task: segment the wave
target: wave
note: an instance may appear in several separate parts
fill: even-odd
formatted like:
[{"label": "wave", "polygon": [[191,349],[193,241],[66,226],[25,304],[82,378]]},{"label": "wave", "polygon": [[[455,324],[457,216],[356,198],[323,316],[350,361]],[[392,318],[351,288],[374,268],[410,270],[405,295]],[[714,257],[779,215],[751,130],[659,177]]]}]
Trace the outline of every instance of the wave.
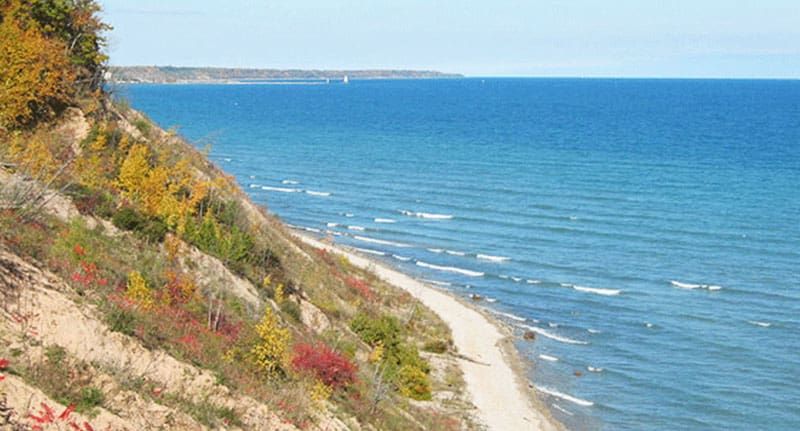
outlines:
[{"label": "wave", "polygon": [[582,399],[566,394],[545,387],[539,386],[535,386],[537,390],[548,395],[568,401],[578,405],[586,407],[590,407],[594,405],[594,402]]},{"label": "wave", "polygon": [[508,262],[506,261],[512,260],[510,258],[501,256],[495,256],[483,254],[477,254],[476,256],[478,259],[490,261],[495,262]]},{"label": "wave", "polygon": [[544,329],[535,326],[525,325],[519,325],[524,328],[534,332],[540,335],[553,340],[569,344],[583,345],[587,345],[589,342],[578,340],[572,339],[554,334]]},{"label": "wave", "polygon": [[440,254],[444,252],[444,249],[432,248],[431,248],[426,249],[430,252],[438,254]]},{"label": "wave", "polygon": [[304,190],[305,193],[309,195],[326,197],[328,196],[332,196],[330,192],[322,192],[310,190]]},{"label": "wave", "polygon": [[559,326],[559,324],[550,322],[549,321],[548,326],[551,328],[558,328]]},{"label": "wave", "polygon": [[386,253],[380,251],[362,248],[356,247],[354,247],[355,250],[364,253],[369,254],[382,256],[386,256]]},{"label": "wave", "polygon": [[373,222],[374,221],[376,223],[396,223],[396,220],[387,218],[374,218]]},{"label": "wave", "polygon": [[522,280],[522,278],[518,277],[511,277],[511,279],[515,282],[521,282]]},{"label": "wave", "polygon": [[552,406],[554,409],[558,410],[567,415],[571,416],[575,415],[573,413],[554,403]]},{"label": "wave", "polygon": [[690,290],[693,289],[706,289],[710,291],[718,291],[722,289],[722,287],[718,285],[701,284],[697,284],[687,283],[677,281],[670,281],[671,285],[677,288]]},{"label": "wave", "polygon": [[300,192],[303,190],[291,188],[276,187],[266,186],[261,186],[261,189],[267,191],[271,191],[287,193],[295,193]]},{"label": "wave", "polygon": [[621,290],[614,289],[610,289],[594,288],[575,285],[571,285],[573,289],[581,292],[597,294],[599,295],[612,296],[619,295],[621,292]]},{"label": "wave", "polygon": [[262,187],[262,186],[258,184],[253,183],[248,185],[249,188],[258,188]]},{"label": "wave", "polygon": [[339,223],[329,222],[325,224],[327,225],[325,226],[330,227],[337,227]]},{"label": "wave", "polygon": [[556,357],[543,354],[539,354],[538,357],[543,360],[551,362],[556,362],[560,360]]},{"label": "wave", "polygon": [[329,230],[324,231],[328,234],[341,237],[343,236],[347,236],[343,233],[340,232]]},{"label": "wave", "polygon": [[454,215],[444,214],[437,214],[421,212],[415,212],[404,210],[400,210],[399,212],[404,215],[408,216],[434,220],[449,220],[454,218]]},{"label": "wave", "polygon": [[391,256],[398,260],[406,262],[412,260],[412,258],[402,256],[394,254]]},{"label": "wave", "polygon": [[364,242],[372,243],[382,245],[397,247],[402,248],[407,248],[412,246],[406,244],[389,241],[372,238],[356,235],[351,236],[357,240]]},{"label": "wave", "polygon": [[586,331],[592,334],[598,334],[602,332],[602,331],[590,328]]},{"label": "wave", "polygon": [[342,216],[350,218],[350,217],[354,217],[354,214],[350,213],[341,213]]},{"label": "wave", "polygon": [[766,322],[758,321],[748,320],[748,323],[753,324],[753,325],[766,328],[771,326],[773,324]]},{"label": "wave", "polygon": [[481,277],[485,275],[483,272],[475,271],[454,267],[443,266],[435,265],[420,261],[415,262],[418,266],[441,271],[457,273],[472,277]]},{"label": "wave", "polygon": [[604,369],[602,368],[590,366],[587,366],[587,370],[591,372],[598,373],[600,373],[604,371]]},{"label": "wave", "polygon": [[447,287],[452,286],[452,283],[441,281],[429,279],[422,279],[423,282],[439,286],[442,286]]},{"label": "wave", "polygon": [[498,301],[497,300],[496,298],[486,297],[486,301],[490,303],[494,303]]},{"label": "wave", "polygon": [[365,228],[360,226],[351,225],[346,227],[350,230],[357,231],[362,231],[362,232],[366,230]]},{"label": "wave", "polygon": [[296,185],[301,184],[297,181],[293,180],[286,179],[281,181],[281,183],[285,185]]},{"label": "wave", "polygon": [[496,314],[503,316],[516,321],[523,322],[527,321],[527,319],[510,313],[500,312],[496,312]]},{"label": "wave", "polygon": [[445,250],[445,254],[446,253],[450,255],[461,256],[465,256],[466,254],[466,253],[458,251],[450,250]]},{"label": "wave", "polygon": [[539,280],[532,279],[528,279],[524,281],[528,284],[539,284],[542,282]]}]

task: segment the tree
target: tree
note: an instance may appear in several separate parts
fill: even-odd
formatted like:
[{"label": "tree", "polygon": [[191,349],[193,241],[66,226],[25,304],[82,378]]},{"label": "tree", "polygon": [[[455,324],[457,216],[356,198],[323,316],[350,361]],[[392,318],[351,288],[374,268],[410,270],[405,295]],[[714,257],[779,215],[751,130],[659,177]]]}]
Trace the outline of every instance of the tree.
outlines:
[{"label": "tree", "polygon": [[70,103],[73,94],[72,83],[75,79],[69,58],[64,55],[65,45],[61,40],[47,38],[34,23],[27,19],[26,9],[20,0],[0,3],[0,20],[0,99],[0,129],[14,129],[31,125],[38,121],[52,117],[57,111]]}]

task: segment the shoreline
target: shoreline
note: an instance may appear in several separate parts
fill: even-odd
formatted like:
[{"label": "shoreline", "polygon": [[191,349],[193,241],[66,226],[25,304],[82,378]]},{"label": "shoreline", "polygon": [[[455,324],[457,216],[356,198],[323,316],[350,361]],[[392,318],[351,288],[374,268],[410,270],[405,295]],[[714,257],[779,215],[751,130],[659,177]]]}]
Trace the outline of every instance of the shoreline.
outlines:
[{"label": "shoreline", "polygon": [[370,271],[388,283],[408,292],[438,315],[450,328],[459,356],[457,360],[463,373],[469,399],[477,409],[476,416],[479,422],[489,430],[505,431],[516,430],[565,431],[564,425],[555,420],[524,375],[526,364],[513,344],[513,337],[509,328],[478,307],[465,303],[450,293],[430,286],[382,263],[363,256],[343,246],[330,244],[291,229],[295,238],[309,245],[344,256],[355,266]]}]

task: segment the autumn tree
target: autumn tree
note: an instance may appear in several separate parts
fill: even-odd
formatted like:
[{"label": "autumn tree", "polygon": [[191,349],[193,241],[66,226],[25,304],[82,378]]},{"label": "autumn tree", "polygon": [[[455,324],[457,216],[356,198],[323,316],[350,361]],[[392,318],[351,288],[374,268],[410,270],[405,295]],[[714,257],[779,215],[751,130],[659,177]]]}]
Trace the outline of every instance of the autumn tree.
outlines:
[{"label": "autumn tree", "polygon": [[72,83],[75,79],[69,58],[64,55],[66,47],[62,40],[47,38],[35,24],[28,19],[24,5],[19,1],[0,2],[0,62],[0,129],[13,129],[30,125],[39,120],[50,118],[59,108],[68,105],[73,94]]}]

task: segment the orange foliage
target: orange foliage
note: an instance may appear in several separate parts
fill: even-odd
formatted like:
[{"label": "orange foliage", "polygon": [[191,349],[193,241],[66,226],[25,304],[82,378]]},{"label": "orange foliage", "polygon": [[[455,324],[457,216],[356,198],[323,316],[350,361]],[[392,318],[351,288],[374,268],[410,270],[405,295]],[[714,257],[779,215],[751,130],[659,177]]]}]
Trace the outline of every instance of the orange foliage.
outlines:
[{"label": "orange foliage", "polygon": [[25,13],[19,0],[11,0],[0,12],[4,18],[0,24],[0,129],[12,129],[31,125],[37,121],[51,117],[59,107],[67,105],[70,101],[73,93],[72,84],[74,80],[70,59],[65,53],[65,45],[63,41],[45,38],[37,26],[18,17],[24,17]]}]

